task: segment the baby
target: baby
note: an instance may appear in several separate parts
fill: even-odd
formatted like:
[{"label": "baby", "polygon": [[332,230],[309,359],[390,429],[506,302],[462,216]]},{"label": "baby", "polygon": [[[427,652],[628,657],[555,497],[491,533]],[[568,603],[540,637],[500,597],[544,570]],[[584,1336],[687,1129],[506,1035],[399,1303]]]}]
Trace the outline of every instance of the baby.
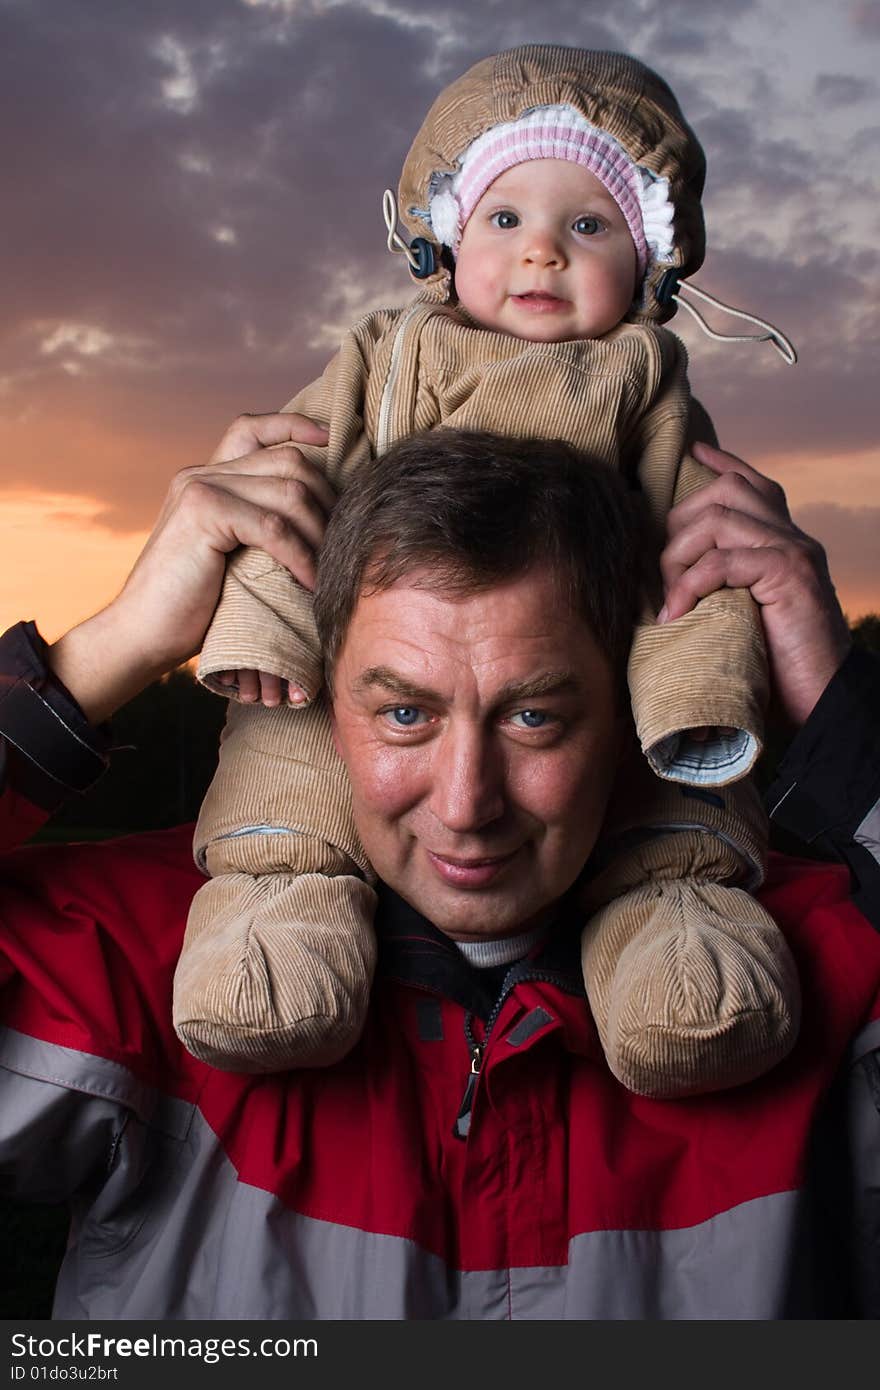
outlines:
[{"label": "baby", "polygon": [[[627,55],[530,45],[479,62],[436,99],[406,158],[398,193],[410,238],[391,232],[424,288],[406,308],[374,311],[352,329],[322,376],[288,405],[328,425],[329,445],[308,450],[337,489],[356,485],[359,465],[405,435],[440,425],[567,440],[629,476],[644,492],[658,526],[671,506],[712,477],[689,455],[695,428],[681,342],[659,324],[675,310],[670,297],[703,260],[703,153],[665,82]],[[643,754],[619,786],[601,855],[586,892],[583,962],[586,988],[609,1066],[626,1087],[651,1097],[687,1095],[742,1083],[774,1065],[791,1049],[798,1027],[799,995],[795,969],[781,934],[750,892],[762,879],[766,826],[747,774],[759,751],[767,676],[759,623],[748,592],[724,590],[703,600],[692,613],[665,625],[648,612],[634,634],[628,684]],[[190,1051],[219,1067],[256,1072],[332,1063],[354,1046],[363,1024],[375,958],[373,876],[353,826],[346,777],[332,744],[310,596],[263,551],[236,553],[201,657],[200,678],[229,696],[227,671],[299,688],[300,707],[231,703],[217,773],[204,803],[195,838],[197,859],[211,877],[194,899],[175,983],[174,1026]]]}]

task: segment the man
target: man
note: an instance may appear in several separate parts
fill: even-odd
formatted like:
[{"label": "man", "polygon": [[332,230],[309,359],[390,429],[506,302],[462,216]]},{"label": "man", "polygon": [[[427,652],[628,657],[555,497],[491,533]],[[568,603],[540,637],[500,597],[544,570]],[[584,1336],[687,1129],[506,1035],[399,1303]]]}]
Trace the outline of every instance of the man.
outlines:
[{"label": "man", "polygon": [[[579,980],[578,915],[567,894],[597,834],[613,770],[618,721],[614,648],[600,620],[562,596],[552,550],[488,584],[470,585],[462,563],[439,572],[422,546],[417,561],[336,603],[318,588],[330,653],[337,736],[351,776],[357,826],[381,878],[382,957],[368,1027],[356,1051],[331,1069],[255,1079],[218,1073],[185,1055],[170,1029],[169,983],[196,874],[188,863],[188,839],[174,831],[110,844],[27,850],[2,862],[6,1019],[0,1164],[17,1192],[72,1199],[75,1237],[58,1281],[58,1317],[368,1318],[865,1316],[878,1311],[876,1277],[851,1241],[876,1175],[859,1169],[880,1129],[871,1097],[880,1033],[880,944],[833,867],[781,864],[764,898],[796,951],[806,1002],[803,1036],[791,1058],[758,1084],[674,1105],[628,1094],[606,1071]],[[45,654],[31,630],[6,639],[7,684],[0,717],[7,739],[5,808],[24,796],[31,824],[60,782],[82,786],[100,762],[100,735],[88,727],[197,645],[218,590],[223,551],[257,539],[303,577],[320,531],[321,485],[284,449],[248,455],[179,479],[148,547],[118,601]],[[785,707],[815,712],[802,731],[816,757],[842,742],[814,719],[828,700],[847,709],[849,741],[873,673],[853,662],[819,557],[803,567],[804,544],[764,480],[743,465],[713,452],[721,478],[705,509],[679,516],[665,562],[670,612],[707,585],[705,554],[716,551],[715,570],[750,561]],[[331,585],[340,575],[348,500],[340,502],[321,564]],[[466,526],[471,554],[495,516],[492,488]],[[726,517],[710,510],[735,488],[737,546],[724,546]],[[392,454],[382,462],[388,491],[400,490]],[[852,1038],[859,1037],[856,1063],[843,1067]],[[277,439],[278,419],[254,427]]]}]

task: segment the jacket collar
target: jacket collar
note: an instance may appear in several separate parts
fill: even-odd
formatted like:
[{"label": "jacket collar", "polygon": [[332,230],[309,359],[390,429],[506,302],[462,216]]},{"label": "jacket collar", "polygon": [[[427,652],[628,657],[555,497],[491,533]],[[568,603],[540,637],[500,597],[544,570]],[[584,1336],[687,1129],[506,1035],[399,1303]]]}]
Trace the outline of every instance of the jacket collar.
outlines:
[{"label": "jacket collar", "polygon": [[583,924],[583,912],[574,901],[573,892],[560,902],[558,914],[545,939],[524,959],[504,968],[482,970],[472,967],[450,939],[385,884],[380,884],[377,923],[379,942],[378,974],[439,994],[484,1019],[490,1015],[502,987],[506,991],[515,981],[550,977],[564,992],[584,998],[580,959],[580,936]]}]

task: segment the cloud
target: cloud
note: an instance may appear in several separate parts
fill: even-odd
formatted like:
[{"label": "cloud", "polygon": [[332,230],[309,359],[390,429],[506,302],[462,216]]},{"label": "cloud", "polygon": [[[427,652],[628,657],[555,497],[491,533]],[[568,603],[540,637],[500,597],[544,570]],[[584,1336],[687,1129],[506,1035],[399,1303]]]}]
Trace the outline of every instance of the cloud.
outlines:
[{"label": "cloud", "polygon": [[103,353],[114,345],[114,337],[98,327],[83,324],[63,323],[57,325],[39,345],[39,351],[46,355],[51,355],[62,349],[67,349],[86,356],[94,356]]},{"label": "cloud", "polygon": [[875,97],[878,89],[877,83],[869,79],[842,74],[819,74],[815,80],[814,89],[817,99],[833,107],[843,107],[855,104]]},{"label": "cloud", "polygon": [[[147,523],[173,470],[207,455],[228,419],[241,410],[275,408],[321,369],[342,329],[369,306],[408,298],[412,285],[402,264],[386,253],[379,207],[382,188],[395,183],[411,137],[439,88],[478,58],[523,41],[628,48],[667,75],[709,153],[707,204],[711,251],[700,283],[781,323],[802,349],[802,364],[790,373],[764,347],[718,350],[681,327],[692,349],[694,379],[726,440],[742,450],[862,448],[874,438],[872,360],[879,343],[867,306],[877,270],[869,179],[872,136],[853,127],[860,107],[848,99],[865,85],[833,52],[820,51],[804,91],[792,89],[756,40],[767,12],[751,0],[623,0],[611,7],[570,0],[444,0],[420,9],[396,0],[331,3],[323,0],[87,0],[0,2],[0,46],[6,58],[0,120],[17,134],[5,167],[13,190],[4,200],[4,311],[0,324],[0,391],[4,481],[102,498],[102,522],[121,530]],[[822,81],[836,136],[832,149],[817,141],[810,93]],[[868,35],[877,6],[853,6],[851,22]]]},{"label": "cloud", "polygon": [[875,39],[880,38],[880,4],[875,0],[858,0],[858,2],[850,5],[849,14],[853,25],[861,37],[869,39]]},{"label": "cloud", "polygon": [[168,75],[161,83],[162,94],[169,107],[187,115],[194,107],[198,98],[199,88],[191,58],[187,50],[173,35],[164,34],[156,42],[154,50],[159,59],[166,64],[170,70]]},{"label": "cloud", "polygon": [[[709,257],[697,280],[726,301],[774,322],[793,340],[801,358],[796,367],[786,368],[768,344],[709,344],[680,311],[673,325],[688,341],[693,387],[708,408],[727,447],[750,454],[774,451],[836,454],[870,447],[876,440],[876,420],[870,403],[874,394],[875,365],[880,347],[880,328],[872,309],[872,285],[880,268],[877,252],[865,252],[861,262],[821,245],[812,254],[803,254],[799,261],[778,255],[728,251]],[[708,319],[724,333],[759,331],[708,311]]]}]

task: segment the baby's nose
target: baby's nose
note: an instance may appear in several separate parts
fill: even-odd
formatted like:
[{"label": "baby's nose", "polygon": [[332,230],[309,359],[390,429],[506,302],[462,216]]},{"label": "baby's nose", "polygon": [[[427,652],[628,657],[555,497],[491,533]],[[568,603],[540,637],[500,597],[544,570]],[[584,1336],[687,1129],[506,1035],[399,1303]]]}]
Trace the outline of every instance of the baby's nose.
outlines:
[{"label": "baby's nose", "polygon": [[547,265],[563,265],[565,257],[560,238],[550,232],[537,232],[526,242],[524,254],[527,261],[534,264]]}]

